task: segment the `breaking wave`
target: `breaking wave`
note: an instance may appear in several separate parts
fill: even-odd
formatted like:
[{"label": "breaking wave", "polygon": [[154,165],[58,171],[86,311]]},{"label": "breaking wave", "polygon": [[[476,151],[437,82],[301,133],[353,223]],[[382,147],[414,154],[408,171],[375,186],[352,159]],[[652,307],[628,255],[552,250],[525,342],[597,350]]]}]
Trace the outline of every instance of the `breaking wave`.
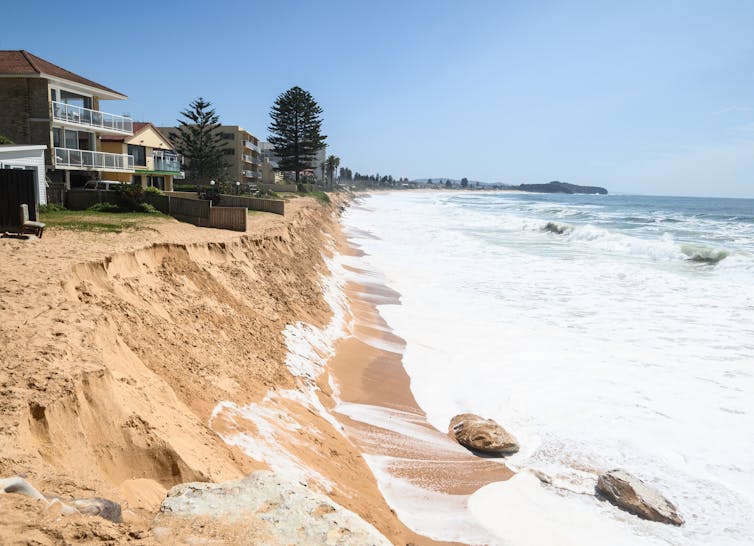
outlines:
[{"label": "breaking wave", "polygon": [[689,261],[713,265],[717,264],[729,256],[729,252],[725,250],[712,248],[699,245],[683,245],[681,248],[681,252],[686,256]]}]

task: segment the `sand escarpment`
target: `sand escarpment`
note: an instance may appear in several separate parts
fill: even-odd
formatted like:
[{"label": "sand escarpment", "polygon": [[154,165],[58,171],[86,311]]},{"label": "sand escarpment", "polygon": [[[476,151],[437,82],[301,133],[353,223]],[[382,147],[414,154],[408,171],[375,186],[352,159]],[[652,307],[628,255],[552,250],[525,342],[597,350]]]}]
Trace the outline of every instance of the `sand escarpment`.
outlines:
[{"label": "sand escarpment", "polygon": [[[322,295],[322,278],[327,272],[325,260],[333,233],[338,229],[336,209],[302,198],[289,204],[285,219],[274,215],[252,215],[246,234],[201,229],[167,219],[135,233],[105,234],[53,231],[32,246],[18,241],[1,241],[0,306],[8,319],[0,327],[0,341],[5,349],[0,362],[0,440],[4,447],[0,460],[0,477],[24,475],[42,491],[71,498],[104,497],[122,505],[124,524],[108,527],[107,537],[153,541],[152,521],[168,489],[182,483],[234,481],[269,465],[231,440],[241,427],[251,442],[265,434],[275,439],[282,452],[294,451],[298,460],[317,469],[309,486],[362,517],[394,542],[414,537],[388,509],[361,455],[327,416],[318,412],[317,397],[329,397],[326,377],[308,387],[309,398],[279,400],[278,392],[299,393],[301,382],[286,367],[285,327],[302,322],[321,328],[332,314]],[[45,521],[39,514],[29,516],[23,511],[36,509],[25,501],[3,498],[0,513],[11,514],[0,521],[0,543],[26,533],[42,544],[65,540],[95,523]],[[212,413],[220,402],[288,415],[263,433],[252,420],[235,419],[233,432],[211,427]]]}]

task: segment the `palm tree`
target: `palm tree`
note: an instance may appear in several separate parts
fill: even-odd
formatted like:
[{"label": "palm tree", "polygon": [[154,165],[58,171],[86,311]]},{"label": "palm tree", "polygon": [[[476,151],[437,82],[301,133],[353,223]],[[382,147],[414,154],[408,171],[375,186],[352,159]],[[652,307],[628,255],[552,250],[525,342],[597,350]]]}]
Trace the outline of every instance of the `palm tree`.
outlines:
[{"label": "palm tree", "polygon": [[326,165],[328,173],[329,183],[330,189],[332,190],[334,186],[334,175],[338,168],[340,163],[340,158],[331,154],[326,161]]}]

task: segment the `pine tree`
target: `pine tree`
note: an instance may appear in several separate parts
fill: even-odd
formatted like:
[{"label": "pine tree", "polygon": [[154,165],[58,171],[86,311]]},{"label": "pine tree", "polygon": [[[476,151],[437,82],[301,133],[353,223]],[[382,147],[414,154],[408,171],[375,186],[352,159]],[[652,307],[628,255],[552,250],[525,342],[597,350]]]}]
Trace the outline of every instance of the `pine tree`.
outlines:
[{"label": "pine tree", "polygon": [[220,125],[218,116],[209,102],[200,97],[192,102],[187,109],[180,112],[184,119],[179,119],[178,133],[170,137],[177,150],[183,157],[184,165],[187,175],[187,179],[198,184],[204,184],[213,179],[221,179],[227,174],[228,166],[224,158],[222,135],[216,130]]},{"label": "pine tree", "polygon": [[294,171],[296,183],[298,183],[301,171],[312,168],[317,152],[325,146],[326,136],[321,134],[321,119],[322,109],[313,98],[310,93],[296,86],[278,96],[270,112],[272,122],[268,128],[271,135],[267,140],[274,146],[275,154],[280,158],[279,169],[286,171]]}]

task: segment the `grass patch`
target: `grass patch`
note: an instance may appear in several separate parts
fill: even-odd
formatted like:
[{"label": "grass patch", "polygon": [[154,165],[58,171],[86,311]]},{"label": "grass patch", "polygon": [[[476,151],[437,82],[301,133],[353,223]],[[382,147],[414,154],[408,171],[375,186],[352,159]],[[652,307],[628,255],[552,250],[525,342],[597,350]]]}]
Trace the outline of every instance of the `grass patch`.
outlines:
[{"label": "grass patch", "polygon": [[321,203],[326,204],[330,204],[331,202],[330,198],[329,197],[325,192],[321,191],[312,191],[309,195],[313,197],[318,201]]},{"label": "grass patch", "polygon": [[78,211],[63,210],[40,213],[40,221],[45,223],[48,229],[53,229],[109,233],[119,233],[126,231],[155,230],[150,224],[169,218],[168,216],[158,213],[113,213],[94,211]]}]

